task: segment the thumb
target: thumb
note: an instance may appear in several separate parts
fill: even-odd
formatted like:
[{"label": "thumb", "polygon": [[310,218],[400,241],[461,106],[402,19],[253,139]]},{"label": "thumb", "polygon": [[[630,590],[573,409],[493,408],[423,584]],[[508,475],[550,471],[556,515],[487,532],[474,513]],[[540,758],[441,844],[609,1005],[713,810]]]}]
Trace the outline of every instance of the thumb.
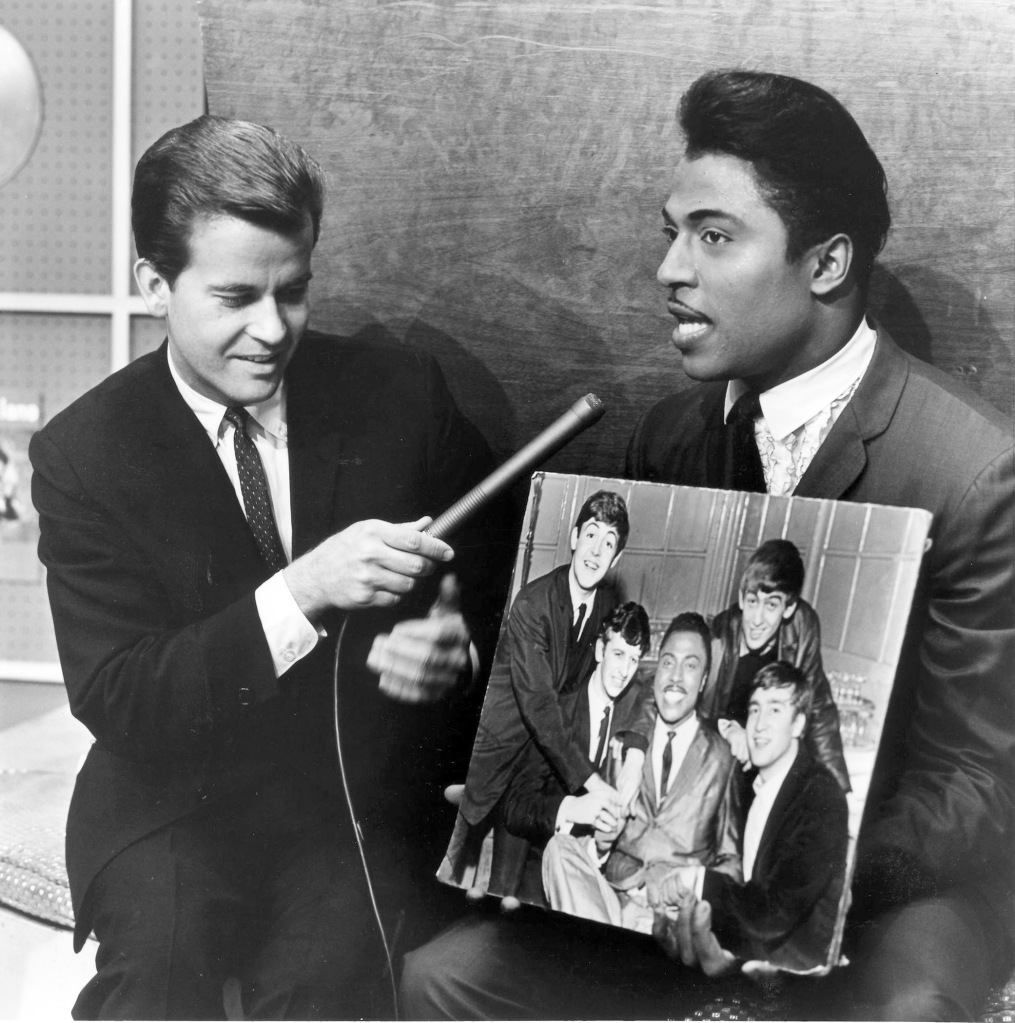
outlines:
[{"label": "thumb", "polygon": [[456,576],[452,572],[442,577],[439,593],[429,612],[428,617],[444,617],[460,613],[460,591]]}]

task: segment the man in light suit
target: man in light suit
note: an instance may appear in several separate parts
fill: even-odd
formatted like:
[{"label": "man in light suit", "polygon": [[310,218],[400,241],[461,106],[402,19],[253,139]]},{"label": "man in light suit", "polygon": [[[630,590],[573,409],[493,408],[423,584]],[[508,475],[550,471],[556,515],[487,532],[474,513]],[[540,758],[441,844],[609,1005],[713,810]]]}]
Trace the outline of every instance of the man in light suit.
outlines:
[{"label": "man in light suit", "polygon": [[[926,508],[934,517],[862,828],[845,950],[852,964],[807,990],[801,1018],[976,1018],[991,985],[1010,975],[1015,958],[1013,790],[1015,737],[1013,571],[1015,476],[1011,423],[949,378],[902,352],[866,311],[869,272],[890,227],[884,171],[856,123],[838,101],[818,87],[783,75],[734,71],[708,73],[693,83],[681,102],[680,121],[686,146],[663,217],[669,247],[658,273],[676,324],[672,335],[686,374],[701,384],[666,399],[643,416],[631,438],[626,473],[634,479]],[[469,960],[437,987],[422,969],[415,979],[425,1000],[421,1011],[463,1011],[476,1017],[513,1000],[512,1012],[552,1015],[559,1006],[578,1011],[586,988],[596,1000],[582,1004],[593,1017],[605,1014],[603,998],[623,980],[590,938],[582,976],[569,985],[547,975],[548,937],[534,954],[516,924],[486,924]],[[632,1016],[679,1013],[676,984],[646,962],[635,1002],[616,1007]],[[680,957],[718,972],[730,967],[707,928],[708,908],[701,902],[694,915],[700,925]],[[522,1005],[499,981],[506,975],[525,976]]]},{"label": "man in light suit", "polygon": [[722,737],[699,721],[695,708],[709,669],[710,633],[707,623],[697,613],[684,613],[673,619],[662,639],[653,685],[656,715],[639,788],[627,817],[614,828],[596,827],[596,848],[605,861],[602,868],[569,835],[555,835],[548,843],[543,862],[544,883],[553,909],[651,934],[658,882],[675,868],[701,864],[741,881],[739,766]]},{"label": "man in light suit", "polygon": [[[135,174],[133,205],[137,283],[150,312],[166,321],[167,343],[99,384],[55,418],[32,440],[33,487],[58,646],[72,709],[96,738],[76,784],[68,822],[67,861],[80,947],[92,928],[99,940],[96,972],[73,1009],[77,1018],[222,1018],[224,981],[239,980],[239,1012],[258,1017],[336,1018],[392,1013],[384,993],[385,960],[357,850],[360,836],[373,869],[377,900],[389,935],[401,924],[415,930],[426,917],[410,906],[432,871],[449,822],[439,810],[441,789],[465,764],[453,762],[464,701],[456,687],[469,666],[470,629],[455,605],[454,582],[445,578],[438,601],[424,579],[453,558],[451,546],[424,533],[425,514],[443,509],[489,469],[489,449],[456,408],[433,361],[406,350],[306,332],[311,263],[323,206],[322,170],[299,146],[259,125],[205,116],[170,132],[145,152]],[[496,560],[455,562],[465,598],[482,613],[481,581],[502,582]],[[333,712],[332,661],[342,632],[342,653]],[[353,796],[354,821],[341,796],[343,772]],[[344,769],[339,768],[335,732],[342,733]]]},{"label": "man in light suit", "polygon": [[630,442],[627,473],[637,479],[926,508],[934,517],[861,832],[846,952],[853,964],[833,985],[816,985],[815,995],[828,998],[808,1011],[878,1018],[975,1018],[990,986],[1011,973],[1015,935],[1013,809],[1015,726],[1011,681],[1015,652],[1013,605],[1013,451],[1011,423],[943,374],[903,353],[866,312],[868,273],[890,227],[883,170],[856,123],[834,98],[803,81],[759,72],[716,72],[694,82],[680,105],[685,151],[663,216],[670,245],[660,269],[684,371],[700,385],[661,401],[642,418]]}]

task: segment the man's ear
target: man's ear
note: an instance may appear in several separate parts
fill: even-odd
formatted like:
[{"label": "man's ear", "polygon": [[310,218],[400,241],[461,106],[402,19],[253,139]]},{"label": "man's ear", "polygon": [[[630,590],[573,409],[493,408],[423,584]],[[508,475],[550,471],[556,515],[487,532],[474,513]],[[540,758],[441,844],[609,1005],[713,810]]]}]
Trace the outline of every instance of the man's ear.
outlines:
[{"label": "man's ear", "polygon": [[804,733],[807,720],[806,715],[801,712],[797,712],[791,726],[791,736],[796,739],[801,739]]},{"label": "man's ear", "polygon": [[782,613],[783,620],[789,620],[795,612],[797,605],[797,601],[795,600],[786,604]]},{"label": "man's ear", "polygon": [[134,265],[133,272],[142,298],[148,311],[153,317],[164,318],[168,312],[168,295],[171,290],[168,283],[149,261],[144,259],[138,259]]},{"label": "man's ear", "polygon": [[840,233],[813,247],[809,255],[812,263],[811,292],[816,295],[827,295],[846,282],[851,267],[853,255],[853,244],[848,235]]},{"label": "man's ear", "polygon": [[572,530],[570,536],[570,549],[572,553],[576,550],[578,535],[578,528],[576,525]]},{"label": "man's ear", "polygon": [[595,650],[595,659],[597,664],[601,663],[603,659],[605,651],[605,644],[604,639],[601,637],[596,639]]}]

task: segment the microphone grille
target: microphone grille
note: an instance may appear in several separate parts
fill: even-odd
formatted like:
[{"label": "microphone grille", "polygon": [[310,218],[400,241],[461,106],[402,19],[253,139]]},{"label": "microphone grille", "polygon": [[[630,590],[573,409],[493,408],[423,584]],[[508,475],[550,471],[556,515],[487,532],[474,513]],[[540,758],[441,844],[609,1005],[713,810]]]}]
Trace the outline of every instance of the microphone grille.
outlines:
[{"label": "microphone grille", "polygon": [[590,392],[574,403],[572,410],[579,418],[589,423],[594,422],[600,418],[605,412],[605,407],[603,403],[596,394]]}]

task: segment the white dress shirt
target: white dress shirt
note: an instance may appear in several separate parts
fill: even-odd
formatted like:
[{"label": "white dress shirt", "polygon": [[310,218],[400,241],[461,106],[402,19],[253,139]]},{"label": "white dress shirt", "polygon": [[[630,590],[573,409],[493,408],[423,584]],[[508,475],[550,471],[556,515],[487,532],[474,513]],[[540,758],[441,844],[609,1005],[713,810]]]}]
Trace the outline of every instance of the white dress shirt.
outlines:
[{"label": "white dress shirt", "polygon": [[[872,358],[877,335],[864,319],[846,345],[823,363],[758,395],[763,414],[755,421],[755,432],[768,492],[777,495],[792,494],[818,449],[854,393]],[[726,394],[724,420],[728,418],[734,403],[749,388],[741,380],[729,381]]]},{"label": "white dress shirt", "polygon": [[[292,521],[290,495],[285,388],[284,383],[268,401],[246,408],[251,418],[250,433],[264,468],[277,528],[287,561],[292,560]],[[313,649],[324,632],[315,628],[298,607],[280,570],[255,590],[256,605],[278,678]],[[228,475],[241,509],[245,512],[236,461],[233,439],[234,428],[224,417],[226,407],[198,393],[183,380],[175,367],[170,349],[168,355],[171,375],[182,396],[205,430]]]},{"label": "white dress shirt", "polygon": [[745,882],[750,881],[764,829],[775,801],[797,755],[798,744],[795,739],[791,754],[774,766],[767,779],[763,780],[760,774],[755,778],[753,785],[755,796],[748,813],[744,827],[743,846],[743,874]]}]

